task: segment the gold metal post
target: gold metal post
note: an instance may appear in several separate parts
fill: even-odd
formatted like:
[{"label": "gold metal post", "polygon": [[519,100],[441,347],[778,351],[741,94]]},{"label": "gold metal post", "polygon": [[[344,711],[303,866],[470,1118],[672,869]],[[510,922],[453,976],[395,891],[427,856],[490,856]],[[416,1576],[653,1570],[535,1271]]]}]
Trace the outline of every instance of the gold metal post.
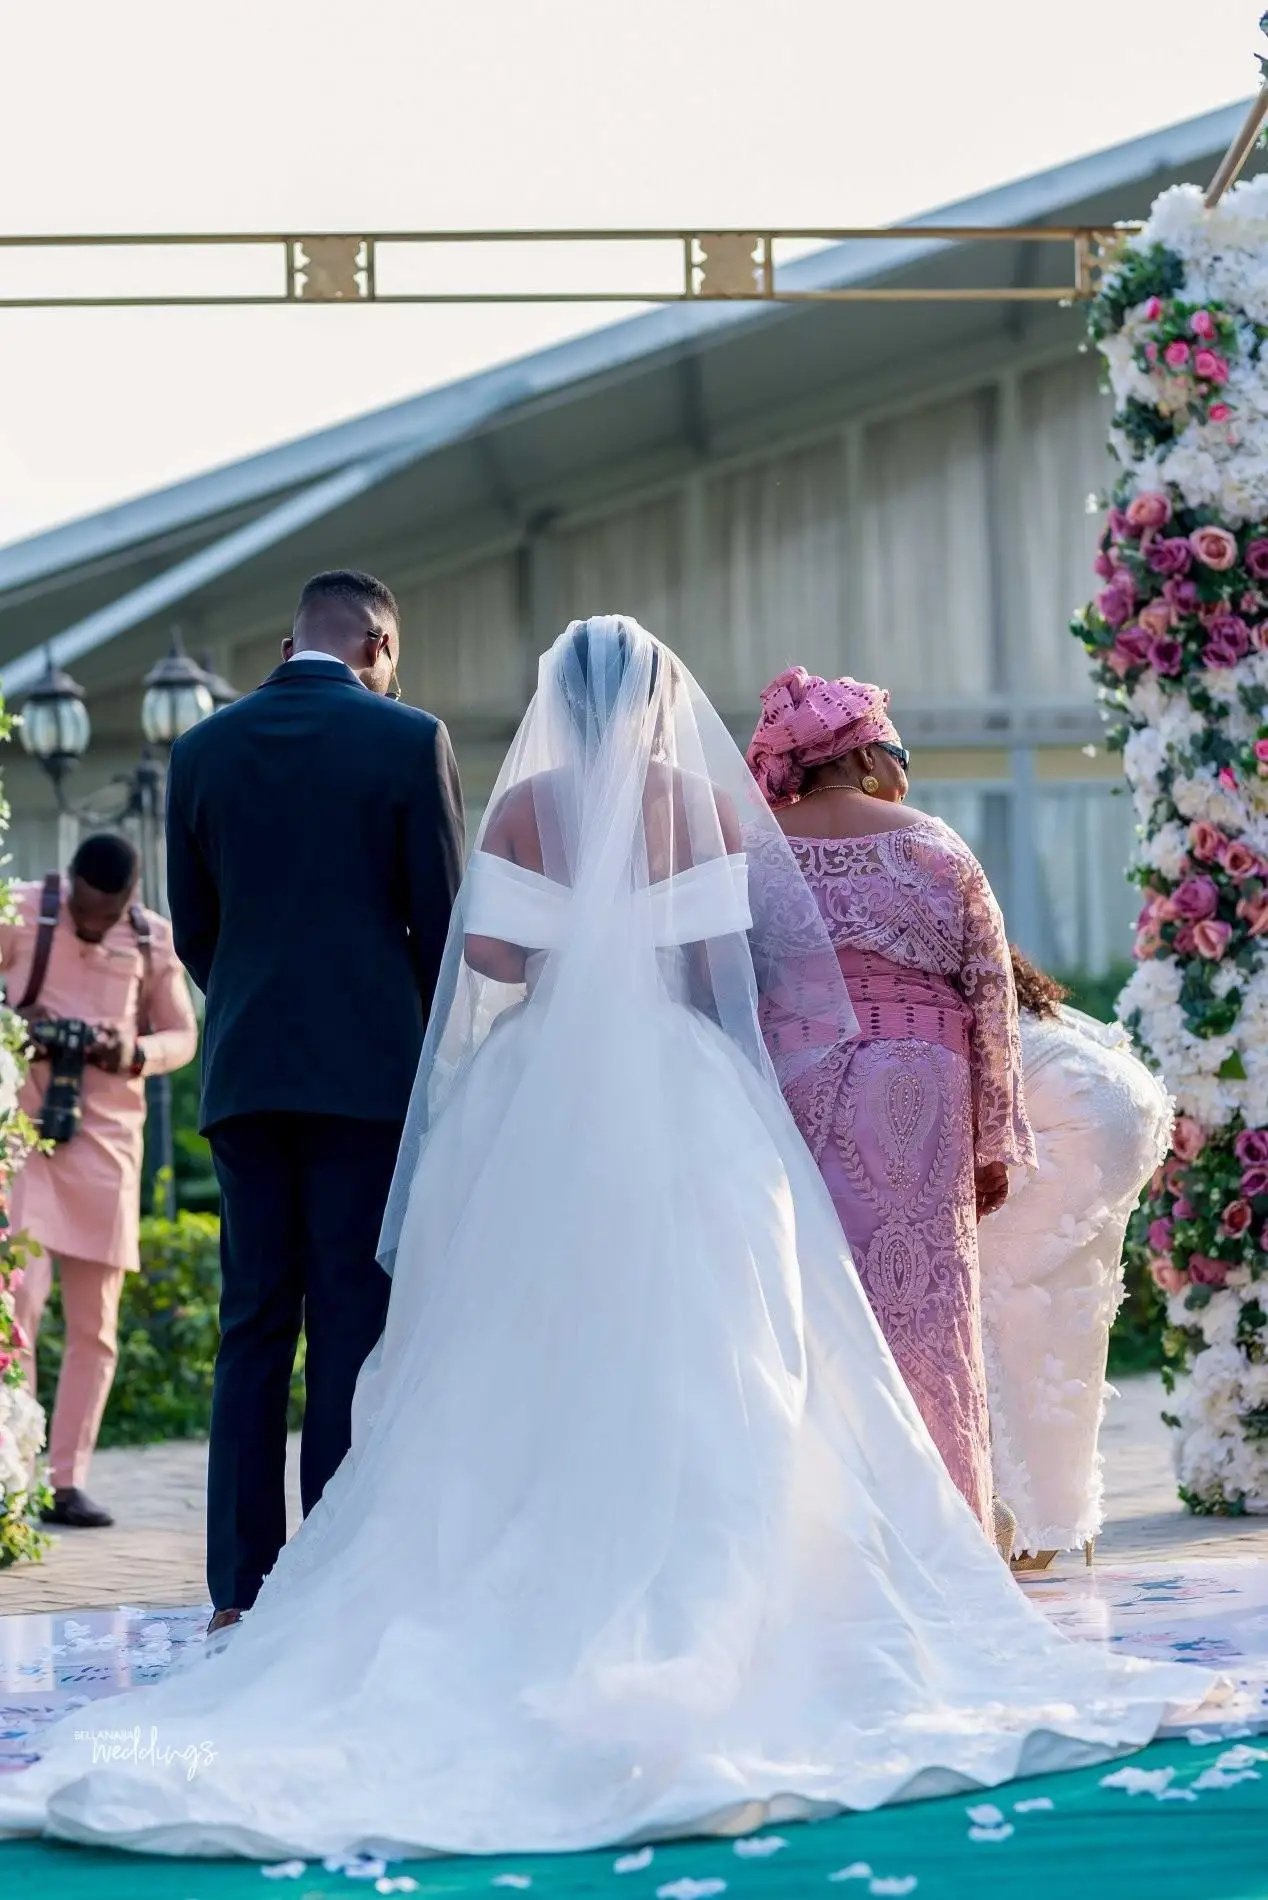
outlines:
[{"label": "gold metal post", "polygon": [[1211,210],[1216,207],[1227,190],[1235,183],[1247,161],[1268,115],[1268,81],[1264,82],[1258,95],[1251,103],[1244,122],[1231,143],[1213,178],[1204,200],[1206,209]]}]

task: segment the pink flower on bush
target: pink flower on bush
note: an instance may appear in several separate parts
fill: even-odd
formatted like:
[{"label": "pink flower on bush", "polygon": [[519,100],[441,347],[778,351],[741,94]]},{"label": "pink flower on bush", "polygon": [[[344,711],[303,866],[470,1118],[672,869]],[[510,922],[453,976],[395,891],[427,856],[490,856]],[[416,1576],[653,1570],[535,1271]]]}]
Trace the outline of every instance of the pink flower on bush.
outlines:
[{"label": "pink flower on bush", "polygon": [[1157,1218],[1150,1223],[1147,1234],[1148,1244],[1158,1254],[1170,1254],[1173,1244],[1173,1220],[1166,1218]]},{"label": "pink flower on bush", "polygon": [[1252,627],[1251,632],[1252,643],[1255,648],[1262,651],[1268,648],[1268,622],[1261,621]]},{"label": "pink flower on bush", "polygon": [[1245,1129],[1238,1134],[1234,1143],[1234,1152],[1237,1159],[1243,1166],[1255,1165],[1268,1167],[1268,1129]]},{"label": "pink flower on bush", "polygon": [[1194,922],[1213,917],[1218,907],[1219,895],[1218,887],[1210,877],[1203,875],[1187,877],[1175,890],[1170,901],[1173,914],[1177,917],[1190,922]]},{"label": "pink flower on bush", "polygon": [[1268,580],[1268,538],[1258,537],[1248,543],[1245,553],[1245,564],[1251,576],[1257,580]]},{"label": "pink flower on bush", "polygon": [[1226,529],[1216,526],[1206,526],[1196,529],[1189,537],[1189,544],[1197,560],[1214,571],[1225,571],[1233,566],[1237,557],[1237,543],[1235,537]]},{"label": "pink flower on bush", "polygon": [[19,1351],[27,1350],[29,1346],[29,1340],[20,1322],[16,1318],[11,1321],[11,1333],[12,1341]]},{"label": "pink flower on bush", "polygon": [[1180,1221],[1188,1221],[1193,1219],[1196,1211],[1194,1206],[1186,1197],[1182,1196],[1176,1200],[1173,1209],[1174,1219]]},{"label": "pink flower on bush", "polygon": [[1151,322],[1156,321],[1161,316],[1163,308],[1161,299],[1156,295],[1151,295],[1142,306],[1142,314],[1145,320]]},{"label": "pink flower on bush", "polygon": [[0,1349],[0,1376],[4,1375],[15,1362],[15,1356],[7,1351]]},{"label": "pink flower on bush", "polygon": [[1179,1293],[1189,1284],[1187,1276],[1169,1258],[1160,1257],[1149,1260],[1149,1271],[1156,1285],[1167,1293]]},{"label": "pink flower on bush", "polygon": [[1108,581],[1113,577],[1115,570],[1115,564],[1109,553],[1103,550],[1096,555],[1093,565],[1094,570],[1098,576]]},{"label": "pink flower on bush", "polygon": [[1152,539],[1144,557],[1152,571],[1165,577],[1183,575],[1191,566],[1192,554],[1187,538],[1181,536],[1159,537]]},{"label": "pink flower on bush", "polygon": [[1236,773],[1229,765],[1222,766],[1217,775],[1218,783],[1227,790],[1235,793],[1238,789],[1238,782]]},{"label": "pink flower on bush", "polygon": [[1211,341],[1217,336],[1217,325],[1210,312],[1204,309],[1200,309],[1192,315],[1189,327],[1193,336],[1202,341]]},{"label": "pink flower on bush", "polygon": [[1122,628],[1130,618],[1135,598],[1135,588],[1130,576],[1120,570],[1108,587],[1097,596],[1096,605],[1107,625],[1116,630]]},{"label": "pink flower on bush", "polygon": [[1188,1273],[1191,1283],[1213,1287],[1223,1287],[1230,1263],[1204,1254],[1194,1253],[1188,1259]]},{"label": "pink flower on bush", "polygon": [[1232,935],[1232,926],[1225,921],[1206,919],[1192,926],[1193,946],[1198,955],[1209,961],[1217,961],[1223,958]]},{"label": "pink flower on bush", "polygon": [[1193,369],[1195,374],[1203,380],[1221,385],[1228,380],[1229,367],[1225,358],[1216,351],[1209,349],[1198,349],[1193,358]]},{"label": "pink flower on bush", "polygon": [[1258,1165],[1246,1169],[1241,1178],[1241,1193],[1246,1199],[1251,1200],[1268,1195],[1268,1167]]},{"label": "pink flower on bush", "polygon": [[1177,576],[1170,577],[1164,584],[1163,593],[1164,597],[1180,615],[1192,614],[1199,604],[1198,588],[1193,580]]},{"label": "pink flower on bush", "polygon": [[1135,532],[1162,527],[1171,517],[1172,506],[1166,494],[1159,491],[1143,491],[1130,501],[1125,512],[1129,529]]},{"label": "pink flower on bush", "polygon": [[1221,861],[1228,876],[1236,882],[1242,882],[1253,876],[1263,876],[1265,867],[1257,854],[1241,840],[1229,840],[1225,845],[1221,854]]},{"label": "pink flower on bush", "polygon": [[1257,739],[1254,745],[1254,756],[1259,764],[1268,763],[1268,739]]},{"label": "pink flower on bush", "polygon": [[1121,679],[1133,668],[1147,664],[1150,658],[1150,638],[1140,628],[1132,626],[1119,633],[1105,658],[1107,664]]},{"label": "pink flower on bush", "polygon": [[1182,1114],[1176,1118],[1172,1144],[1174,1154],[1183,1162],[1192,1162],[1201,1154],[1207,1143],[1207,1135],[1200,1125],[1190,1117]]},{"label": "pink flower on bush", "polygon": [[1183,1190],[1185,1175],[1185,1166],[1180,1158],[1173,1156],[1165,1162],[1162,1171],[1164,1189],[1173,1196],[1180,1196]]},{"label": "pink flower on bush", "polygon": [[1150,636],[1161,636],[1170,632],[1175,617],[1173,607],[1164,599],[1159,599],[1150,602],[1139,610],[1138,623]]},{"label": "pink flower on bush", "polygon": [[1122,540],[1127,536],[1128,532],[1127,518],[1124,512],[1116,507],[1112,507],[1109,512],[1108,519],[1108,524],[1111,535],[1115,540]]},{"label": "pink flower on bush", "polygon": [[1232,412],[1230,406],[1226,403],[1221,401],[1210,405],[1208,412],[1208,420],[1217,423],[1222,423],[1228,420]]},{"label": "pink flower on bush", "polygon": [[1194,858],[1202,862],[1221,862],[1228,841],[1220,829],[1206,821],[1195,821],[1190,825],[1189,836],[1190,848]]},{"label": "pink flower on bush", "polygon": [[1213,634],[1203,647],[1202,659],[1205,666],[1213,670],[1228,670],[1235,666],[1245,654],[1249,647],[1249,635],[1245,634],[1239,639],[1222,634]]},{"label": "pink flower on bush", "polygon": [[1164,352],[1164,361],[1168,367],[1174,370],[1184,369],[1189,363],[1191,355],[1191,346],[1185,341],[1177,339],[1167,346]]},{"label": "pink flower on bush", "polygon": [[1221,1227],[1224,1233],[1234,1238],[1239,1237],[1249,1229],[1253,1220],[1253,1211],[1248,1200],[1239,1198],[1226,1205],[1221,1215]]},{"label": "pink flower on bush", "polygon": [[1159,674],[1170,677],[1180,674],[1183,669],[1184,652],[1183,643],[1172,635],[1155,636],[1150,642],[1148,659]]},{"label": "pink flower on bush", "polygon": [[1240,900],[1237,906],[1237,916],[1247,925],[1247,934],[1253,939],[1258,939],[1268,932],[1268,895],[1252,899],[1248,898]]},{"label": "pink flower on bush", "polygon": [[1220,607],[1206,622],[1207,630],[1213,639],[1220,640],[1237,649],[1240,656],[1244,656],[1250,645],[1249,627],[1241,616],[1225,607]]}]

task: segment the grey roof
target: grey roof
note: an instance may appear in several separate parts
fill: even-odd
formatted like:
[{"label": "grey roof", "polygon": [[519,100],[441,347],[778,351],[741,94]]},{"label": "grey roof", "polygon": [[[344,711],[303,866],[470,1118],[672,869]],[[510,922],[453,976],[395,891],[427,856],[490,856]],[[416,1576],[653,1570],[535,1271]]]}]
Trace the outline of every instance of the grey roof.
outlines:
[{"label": "grey roof", "polygon": [[[840,332],[832,351],[825,342],[824,311],[840,314],[841,306],[710,303],[666,305],[0,548],[0,650],[10,691],[19,686],[11,665],[70,628],[85,651],[226,570],[240,547],[246,561],[322,511],[318,487],[338,508],[343,490],[331,477],[348,470],[351,493],[437,461],[437,474],[410,492],[416,519],[426,519],[446,487],[456,446],[496,434],[522,494],[533,491],[539,466],[552,481],[569,456],[577,466],[610,436],[612,454],[632,457],[649,445],[658,367],[709,363],[708,401],[720,416],[761,400],[772,406],[813,399],[814,379],[840,374]],[[1159,184],[1212,164],[1244,118],[1243,101],[926,214],[912,224],[1006,226],[1107,219],[1138,213]],[[1001,284],[1028,268],[1058,283],[1070,275],[1066,252],[1038,263],[1007,244],[984,245],[966,262],[939,240],[913,237],[878,243],[861,240],[828,246],[787,267],[785,280],[803,290],[892,281],[946,282],[960,268]],[[852,305],[854,330],[876,358],[901,346],[936,353],[968,338],[971,313],[999,306],[911,307]],[[779,375],[766,382],[752,344],[786,334],[797,338]],[[532,436],[529,460],[523,423],[549,414],[560,418],[551,438]],[[633,405],[614,393],[633,382],[639,390]],[[609,397],[600,419],[585,409]],[[313,505],[287,506],[306,494]]]}]

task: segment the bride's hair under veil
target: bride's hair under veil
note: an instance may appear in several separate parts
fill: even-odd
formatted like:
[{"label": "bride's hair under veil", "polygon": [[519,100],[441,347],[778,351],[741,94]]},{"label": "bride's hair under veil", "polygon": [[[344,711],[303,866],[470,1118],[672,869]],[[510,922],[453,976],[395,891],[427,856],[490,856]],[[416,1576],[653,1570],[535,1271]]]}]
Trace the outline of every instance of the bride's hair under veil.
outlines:
[{"label": "bride's hair under veil", "polygon": [[[534,1011],[541,1063],[554,1065],[560,1088],[583,1086],[587,1048],[599,1059],[594,1030],[581,1032],[608,1012],[644,1008],[667,988],[714,1022],[777,1092],[778,1082],[826,1053],[858,1028],[828,933],[788,845],[721,718],[678,657],[628,615],[605,615],[572,622],[539,661],[538,687],[494,786],[451,921],[444,961],[383,1229],[379,1258],[391,1273],[425,1137],[488,1037],[508,1011]],[[568,892],[566,942],[548,919],[488,975],[466,949],[480,937],[489,858]],[[780,1031],[772,1063],[759,1026],[759,995],[778,999]],[[544,913],[551,892],[534,893]]]}]

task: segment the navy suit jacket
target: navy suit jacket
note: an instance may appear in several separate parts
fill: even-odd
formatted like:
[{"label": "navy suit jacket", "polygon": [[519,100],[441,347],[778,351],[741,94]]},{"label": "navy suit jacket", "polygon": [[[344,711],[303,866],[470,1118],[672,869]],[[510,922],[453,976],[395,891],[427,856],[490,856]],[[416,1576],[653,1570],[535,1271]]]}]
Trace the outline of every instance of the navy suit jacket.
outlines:
[{"label": "navy suit jacket", "polygon": [[300,658],[280,666],[261,687],[190,731],[173,749],[168,781],[167,876],[176,950],[205,997],[202,1127],[248,1113],[298,1112],[397,1122],[405,1116],[462,868],[464,849],[461,795],[452,748],[445,727],[429,714],[373,695],[347,667]]}]

